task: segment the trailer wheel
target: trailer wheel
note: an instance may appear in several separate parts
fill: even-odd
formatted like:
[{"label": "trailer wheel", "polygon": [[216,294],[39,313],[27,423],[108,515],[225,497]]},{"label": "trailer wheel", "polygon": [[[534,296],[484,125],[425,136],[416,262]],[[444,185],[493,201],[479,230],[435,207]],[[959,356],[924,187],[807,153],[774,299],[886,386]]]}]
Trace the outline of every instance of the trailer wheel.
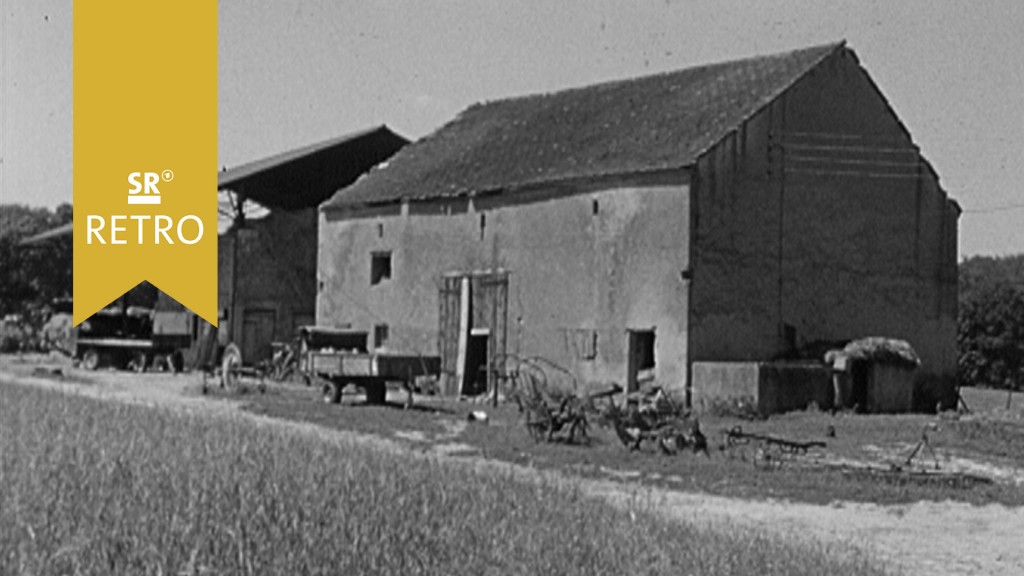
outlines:
[{"label": "trailer wheel", "polygon": [[182,371],[184,366],[184,359],[180,351],[176,351],[166,354],[165,360],[167,371],[173,374],[176,374]]},{"label": "trailer wheel", "polygon": [[92,371],[98,369],[100,362],[100,356],[98,351],[94,348],[88,348],[82,353],[81,365],[84,369]]},{"label": "trailer wheel", "polygon": [[236,390],[239,384],[239,379],[238,370],[242,365],[242,358],[240,350],[236,345],[232,343],[227,346],[224,351],[221,364],[221,387],[231,391]]},{"label": "trailer wheel", "polygon": [[337,404],[341,402],[342,394],[342,389],[343,387],[341,383],[334,381],[328,381],[323,384],[322,388],[324,403]]},{"label": "trailer wheel", "polygon": [[128,364],[128,368],[133,371],[140,373],[144,373],[147,368],[149,358],[145,352],[139,351],[134,353]]}]

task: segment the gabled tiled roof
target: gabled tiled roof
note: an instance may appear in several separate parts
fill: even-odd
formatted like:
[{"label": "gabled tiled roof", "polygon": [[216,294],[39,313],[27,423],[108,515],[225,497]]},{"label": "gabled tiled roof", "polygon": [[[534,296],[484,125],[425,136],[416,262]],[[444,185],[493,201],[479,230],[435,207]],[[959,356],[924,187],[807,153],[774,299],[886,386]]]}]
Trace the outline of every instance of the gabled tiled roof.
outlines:
[{"label": "gabled tiled roof", "polygon": [[678,71],[545,94],[508,99],[474,105],[431,135],[413,143],[323,204],[324,208],[390,203],[405,198],[416,200],[503,191],[544,182],[671,169],[692,165],[699,156],[779,95],[827,57],[844,46],[842,42],[778,54],[690,68]]}]

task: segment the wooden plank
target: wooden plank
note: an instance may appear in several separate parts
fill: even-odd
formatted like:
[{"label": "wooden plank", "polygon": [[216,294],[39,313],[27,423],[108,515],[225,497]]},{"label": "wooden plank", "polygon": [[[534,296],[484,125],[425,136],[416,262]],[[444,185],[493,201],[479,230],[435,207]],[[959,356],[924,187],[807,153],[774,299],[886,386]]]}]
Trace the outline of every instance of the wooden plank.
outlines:
[{"label": "wooden plank", "polygon": [[465,385],[465,374],[470,326],[470,299],[471,295],[470,288],[470,279],[464,276],[460,281],[459,315],[458,338],[458,345],[456,357],[456,373],[455,380],[458,392],[461,393]]}]

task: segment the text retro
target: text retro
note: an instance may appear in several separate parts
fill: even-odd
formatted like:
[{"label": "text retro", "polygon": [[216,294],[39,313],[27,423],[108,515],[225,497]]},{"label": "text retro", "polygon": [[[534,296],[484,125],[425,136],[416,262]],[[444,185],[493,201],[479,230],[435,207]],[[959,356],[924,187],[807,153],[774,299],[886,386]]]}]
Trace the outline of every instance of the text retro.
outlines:
[{"label": "text retro", "polygon": [[[87,215],[86,241],[90,246],[94,243],[118,245],[133,244],[172,244],[179,243],[189,245],[198,243],[202,239],[204,232],[203,221],[196,215],[186,215],[177,220],[168,215],[152,214],[122,214],[109,216],[95,215]],[[158,183],[171,181],[174,177],[173,171],[165,170],[161,172],[133,172],[128,175],[129,186],[127,201],[128,205],[158,205],[162,203]]]}]

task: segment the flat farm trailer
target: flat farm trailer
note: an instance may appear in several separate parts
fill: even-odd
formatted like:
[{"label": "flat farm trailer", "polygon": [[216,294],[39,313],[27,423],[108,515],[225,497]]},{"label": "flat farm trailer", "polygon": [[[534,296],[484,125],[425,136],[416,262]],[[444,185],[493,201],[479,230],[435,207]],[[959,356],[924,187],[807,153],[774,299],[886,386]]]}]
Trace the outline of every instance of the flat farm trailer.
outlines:
[{"label": "flat farm trailer", "polygon": [[300,368],[308,380],[321,386],[324,402],[339,404],[346,387],[354,386],[363,390],[368,404],[384,404],[386,400],[387,383],[399,383],[407,393],[406,406],[411,405],[414,379],[423,376],[438,376],[440,369],[440,358],[413,354],[401,354],[381,350],[371,351],[366,350],[367,332],[362,332],[316,327],[304,327],[300,332],[302,356],[300,362]]},{"label": "flat farm trailer", "polygon": [[73,330],[70,350],[72,355],[84,369],[93,370],[105,366],[142,372],[153,366],[162,364],[165,369],[176,372],[183,368],[182,350],[189,346],[189,337],[185,329],[180,327],[182,314],[158,312],[154,315],[151,310],[129,307],[126,311],[113,308],[101,310]]}]

